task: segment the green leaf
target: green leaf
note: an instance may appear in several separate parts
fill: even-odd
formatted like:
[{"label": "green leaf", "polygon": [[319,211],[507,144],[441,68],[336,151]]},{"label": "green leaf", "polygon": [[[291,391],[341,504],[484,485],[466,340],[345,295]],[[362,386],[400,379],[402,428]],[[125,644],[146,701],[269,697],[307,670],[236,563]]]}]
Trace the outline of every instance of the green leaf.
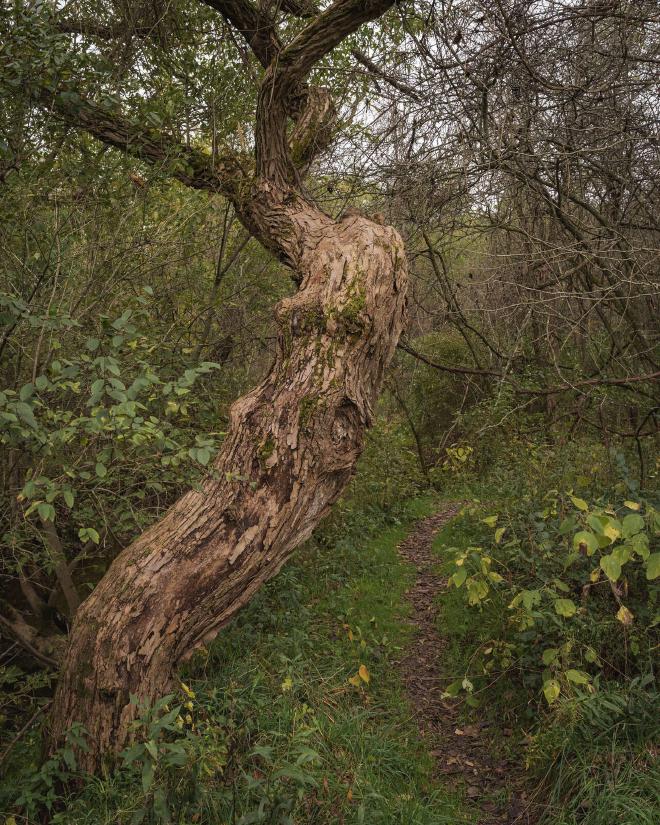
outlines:
[{"label": "green leaf", "polygon": [[159,788],[154,791],[153,800],[153,809],[162,824],[167,825],[172,821],[165,793],[162,788]]},{"label": "green leaf", "polygon": [[472,578],[467,582],[468,598],[468,603],[473,606],[478,604],[487,597],[489,591],[487,583],[481,579]]},{"label": "green leaf", "polygon": [[644,533],[639,533],[631,538],[631,546],[635,553],[645,560],[649,558],[649,541],[647,535]]},{"label": "green leaf", "polygon": [[98,462],[95,468],[96,474],[99,478],[103,478],[107,476],[107,468],[102,462]]},{"label": "green leaf", "polygon": [[625,516],[622,523],[623,535],[625,538],[629,538],[641,532],[644,528],[644,519],[639,515],[634,513]]},{"label": "green leaf", "polygon": [[493,527],[494,527],[497,522],[498,518],[498,516],[496,515],[492,515],[482,519],[482,522],[488,526]]},{"label": "green leaf", "polygon": [[91,391],[94,396],[100,395],[104,389],[105,385],[105,381],[103,378],[99,378],[92,383],[91,387]]},{"label": "green leaf", "polygon": [[37,508],[39,516],[43,521],[54,522],[55,518],[55,511],[54,507],[50,504],[45,502],[41,502]]},{"label": "green leaf", "polygon": [[124,750],[120,754],[124,765],[128,766],[133,763],[137,759],[141,759],[145,750],[141,743],[137,743]]},{"label": "green leaf", "polygon": [[49,382],[47,376],[41,375],[36,378],[35,383],[37,390],[41,391],[45,390],[49,386]]},{"label": "green leaf", "polygon": [[455,698],[459,694],[462,687],[462,680],[459,679],[453,682],[449,685],[447,687],[443,694],[442,693],[443,698]]},{"label": "green leaf", "polygon": [[600,560],[600,566],[607,576],[612,582],[616,582],[621,574],[621,564],[619,560],[614,554],[602,557]]},{"label": "green leaf", "polygon": [[602,535],[606,520],[604,517],[597,516],[594,514],[590,514],[587,518],[587,524],[598,534]]},{"label": "green leaf", "polygon": [[557,599],[554,603],[554,608],[557,614],[566,617],[572,617],[577,611],[576,605],[574,603],[571,599]]},{"label": "green leaf", "polygon": [[74,503],[74,493],[69,489],[65,489],[62,494],[66,504],[70,508],[72,508]]},{"label": "green leaf", "polygon": [[34,390],[34,386],[31,382],[23,386],[22,386],[19,393],[19,397],[21,401],[27,401],[33,396]]},{"label": "green leaf", "polygon": [[576,508],[584,512],[588,511],[588,505],[586,501],[580,498],[571,495],[570,497],[572,502]]},{"label": "green leaf", "polygon": [[18,416],[33,429],[38,429],[38,424],[35,418],[32,407],[28,404],[24,402],[16,402],[14,405],[14,409]]},{"label": "green leaf", "polygon": [[568,669],[565,673],[566,678],[570,681],[576,684],[587,684],[590,682],[590,678],[588,674],[582,671],[573,669]]},{"label": "green leaf", "polygon": [[559,654],[559,650],[556,648],[547,648],[542,655],[542,660],[544,665],[547,666],[553,663],[557,658]]},{"label": "green leaf", "polygon": [[466,580],[467,576],[467,572],[464,566],[462,566],[451,576],[451,580],[456,588],[460,588]]},{"label": "green leaf", "polygon": [[657,552],[650,555],[646,561],[646,577],[648,581],[653,580],[659,576],[660,576],[660,552]]},{"label": "green leaf", "polygon": [[543,684],[543,692],[548,703],[551,704],[559,697],[561,691],[561,687],[559,683],[556,679],[548,679]]},{"label": "green leaf", "polygon": [[590,531],[581,531],[576,533],[573,539],[573,546],[575,550],[585,552],[587,556],[592,556],[598,548],[598,538]]},{"label": "green leaf", "polygon": [[99,534],[95,529],[91,528],[81,528],[78,532],[79,539],[84,542],[91,541],[98,545],[100,542],[100,538]]},{"label": "green leaf", "polygon": [[143,765],[142,774],[142,782],[143,792],[146,794],[150,789],[153,783],[154,775],[154,766],[152,760],[146,760]]}]

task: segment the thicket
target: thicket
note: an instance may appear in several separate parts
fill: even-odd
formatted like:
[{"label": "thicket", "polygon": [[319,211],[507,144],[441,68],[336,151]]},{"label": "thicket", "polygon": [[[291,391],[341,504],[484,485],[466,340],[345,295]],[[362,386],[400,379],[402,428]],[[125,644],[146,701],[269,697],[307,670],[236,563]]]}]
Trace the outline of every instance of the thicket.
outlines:
[{"label": "thicket", "polygon": [[[412,521],[440,498],[465,501],[464,513],[437,539],[438,561],[454,585],[438,605],[444,634],[453,640],[447,695],[517,734],[502,741],[529,770],[530,784],[554,825],[649,824],[657,819],[658,590],[657,327],[657,14],[652,3],[470,2],[398,7],[388,31],[371,28],[346,44],[319,70],[343,104],[341,139],[308,179],[309,191],[335,217],[350,204],[397,225],[405,235],[411,268],[410,325],[391,369],[356,478],[332,516],[282,573],[184,674],[179,692],[141,709],[134,744],[112,771],[79,787],[72,747],[42,761],[39,741],[74,611],[124,547],[205,473],[226,432],[229,404],[266,374],[273,353],[273,304],[295,289],[281,266],[248,235],[225,200],[172,183],[168,165],[148,166],[81,134],[34,94],[34,87],[76,77],[83,92],[213,154],[225,138],[251,152],[251,74],[256,67],[207,8],[103,8],[98,27],[17,6],[3,8],[0,124],[0,705],[1,815],[35,822],[45,808],[61,822],[457,822],[470,814],[435,785],[392,667],[407,634],[400,602],[410,574],[393,549]],[[70,744],[84,742],[84,731],[73,729]]]}]

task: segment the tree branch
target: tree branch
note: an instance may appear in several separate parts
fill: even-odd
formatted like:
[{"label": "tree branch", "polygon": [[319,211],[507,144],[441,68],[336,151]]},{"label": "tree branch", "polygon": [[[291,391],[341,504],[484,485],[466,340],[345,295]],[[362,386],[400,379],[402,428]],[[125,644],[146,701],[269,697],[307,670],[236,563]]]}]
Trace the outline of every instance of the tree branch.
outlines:
[{"label": "tree branch", "polygon": [[415,89],[384,71],[366,55],[358,49],[352,49],[351,53],[356,60],[367,69],[370,74],[384,81],[397,90],[417,101],[421,100],[420,96]]},{"label": "tree branch", "polygon": [[241,34],[263,67],[267,68],[275,56],[280,52],[282,45],[276,32],[274,20],[267,7],[258,8],[249,0],[199,0],[204,4],[220,12],[225,19]]},{"label": "tree branch", "polygon": [[572,383],[567,383],[543,389],[529,389],[521,386],[509,376],[503,373],[489,370],[477,369],[461,366],[454,366],[437,363],[416,350],[404,341],[399,341],[398,348],[429,366],[440,371],[461,375],[489,376],[509,382],[519,394],[538,396],[548,396],[586,387],[609,386],[626,386],[637,383],[648,382],[657,382],[660,378],[660,371],[651,373],[621,378],[614,378],[596,377]]},{"label": "tree branch", "polygon": [[54,24],[56,29],[63,34],[71,34],[85,36],[104,41],[112,40],[124,36],[148,37],[154,30],[154,26],[138,25],[132,25],[124,20],[114,24],[106,24],[100,23],[93,19],[85,18],[76,19],[57,17]]},{"label": "tree branch", "polygon": [[134,157],[163,167],[169,176],[192,188],[220,193],[233,200],[237,198],[242,181],[246,174],[236,156],[228,153],[218,158],[214,164],[210,155],[199,150],[184,146],[171,137],[156,130],[131,121],[73,93],[63,92],[55,93],[41,88],[36,95],[39,102],[47,106],[69,125],[84,130],[105,144],[117,148]]},{"label": "tree branch", "polygon": [[287,131],[288,118],[296,111],[302,112],[308,93],[304,88],[304,83],[312,67],[364,23],[376,19],[394,4],[394,0],[336,0],[336,2],[316,17],[280,52],[276,60],[269,65],[261,87],[257,110],[256,133],[256,174],[281,186],[298,184],[298,170],[289,150]]}]

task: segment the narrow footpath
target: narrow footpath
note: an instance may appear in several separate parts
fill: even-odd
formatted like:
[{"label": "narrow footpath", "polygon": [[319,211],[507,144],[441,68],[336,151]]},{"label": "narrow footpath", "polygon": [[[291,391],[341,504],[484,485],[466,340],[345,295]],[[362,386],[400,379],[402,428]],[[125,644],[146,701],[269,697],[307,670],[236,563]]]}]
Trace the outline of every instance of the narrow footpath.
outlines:
[{"label": "narrow footpath", "polygon": [[515,787],[520,784],[515,777],[521,769],[493,758],[485,724],[460,724],[458,701],[441,698],[448,680],[442,669],[446,641],[437,629],[437,597],[447,586],[447,580],[435,573],[439,561],[432,551],[433,538],[461,509],[461,503],[450,503],[437,513],[420,521],[398,548],[401,556],[417,569],[416,581],[407,594],[411,607],[410,622],[415,626],[415,634],[400,664],[402,678],[422,737],[435,761],[437,775],[449,784],[464,788],[475,818],[474,825],[531,825],[532,819],[523,793],[519,795]]}]

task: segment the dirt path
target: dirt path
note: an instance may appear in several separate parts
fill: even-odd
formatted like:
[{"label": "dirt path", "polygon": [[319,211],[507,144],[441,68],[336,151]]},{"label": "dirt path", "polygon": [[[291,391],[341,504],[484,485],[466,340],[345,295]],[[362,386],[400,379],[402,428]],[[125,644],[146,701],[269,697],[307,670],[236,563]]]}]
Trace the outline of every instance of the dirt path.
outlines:
[{"label": "dirt path", "polygon": [[431,516],[420,521],[398,548],[402,557],[415,566],[417,573],[416,581],[407,596],[412,608],[410,620],[417,631],[400,665],[407,692],[423,738],[435,760],[437,772],[450,784],[465,785],[468,797],[474,806],[475,825],[528,825],[531,821],[525,812],[526,804],[512,792],[514,766],[492,759],[485,725],[458,723],[459,711],[456,702],[441,698],[447,680],[443,674],[443,663],[446,640],[438,633],[436,617],[436,597],[447,585],[447,580],[434,573],[439,561],[432,551],[433,538],[461,509],[461,503],[453,503]]}]

